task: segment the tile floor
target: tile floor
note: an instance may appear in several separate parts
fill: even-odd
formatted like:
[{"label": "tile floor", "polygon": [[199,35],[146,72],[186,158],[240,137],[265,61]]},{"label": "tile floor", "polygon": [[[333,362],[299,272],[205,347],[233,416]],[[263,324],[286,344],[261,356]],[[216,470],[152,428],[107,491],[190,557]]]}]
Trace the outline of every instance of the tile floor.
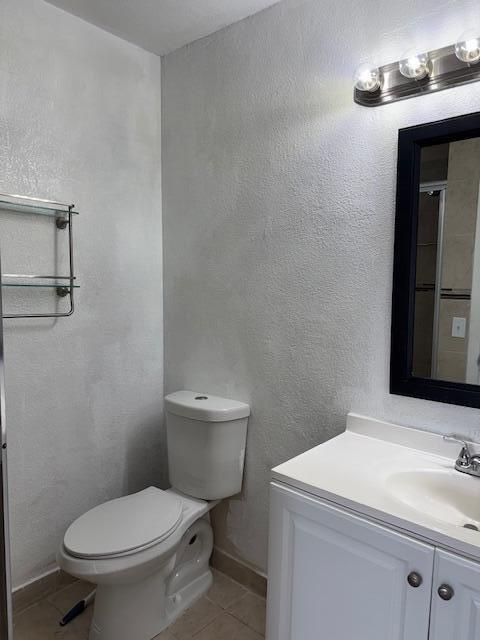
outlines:
[{"label": "tile floor", "polygon": [[[214,570],[214,584],[206,595],[183,614],[174,624],[157,636],[155,640],[256,640],[263,640],[265,625],[265,600],[246,589],[223,574]],[[91,607],[63,629],[57,624],[67,610],[91,591],[91,585],[78,581],[50,595],[43,600],[14,614],[14,640],[54,640],[58,638],[68,640],[87,640],[89,625],[92,613]]]}]

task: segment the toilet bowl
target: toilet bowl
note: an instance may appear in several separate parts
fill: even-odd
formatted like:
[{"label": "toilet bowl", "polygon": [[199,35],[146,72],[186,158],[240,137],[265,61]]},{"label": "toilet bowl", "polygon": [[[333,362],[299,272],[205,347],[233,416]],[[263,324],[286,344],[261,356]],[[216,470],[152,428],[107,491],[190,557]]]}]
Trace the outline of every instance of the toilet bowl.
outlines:
[{"label": "toilet bowl", "polygon": [[212,582],[209,559],[213,549],[213,534],[208,513],[221,499],[237,492],[241,487],[249,406],[243,403],[183,390],[166,397],[168,453],[170,477],[173,487],[165,491],[154,487],[101,504],[79,517],[68,529],[57,555],[58,564],[67,573],[97,585],[93,617],[88,640],[151,640],[208,590]]},{"label": "toilet bowl", "polygon": [[207,513],[216,504],[190,498],[173,490],[164,491],[152,487],[135,494],[109,502],[93,509],[73,523],[65,535],[64,542],[58,553],[58,564],[69,574],[97,585],[94,616],[90,632],[90,640],[129,640],[153,637],[176,619],[180,613],[208,589],[212,580],[209,561],[213,546],[213,535]]}]

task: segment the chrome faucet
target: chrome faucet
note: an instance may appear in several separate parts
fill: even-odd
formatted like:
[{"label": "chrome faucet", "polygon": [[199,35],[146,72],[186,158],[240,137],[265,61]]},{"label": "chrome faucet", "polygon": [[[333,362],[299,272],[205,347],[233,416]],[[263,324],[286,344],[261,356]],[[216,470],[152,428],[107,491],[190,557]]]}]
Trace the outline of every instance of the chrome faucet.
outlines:
[{"label": "chrome faucet", "polygon": [[480,455],[472,454],[469,444],[462,439],[454,435],[444,436],[443,439],[448,442],[454,442],[462,445],[462,448],[455,463],[455,469],[460,472],[477,477],[480,477]]}]

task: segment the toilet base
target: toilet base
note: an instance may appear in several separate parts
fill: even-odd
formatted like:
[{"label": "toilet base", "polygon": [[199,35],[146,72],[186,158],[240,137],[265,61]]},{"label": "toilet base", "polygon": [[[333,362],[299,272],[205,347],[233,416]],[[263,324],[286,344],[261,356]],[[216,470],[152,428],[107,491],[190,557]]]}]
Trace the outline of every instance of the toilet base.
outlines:
[{"label": "toilet base", "polygon": [[98,584],[96,592],[93,618],[90,629],[89,640],[150,640],[160,633],[177,619],[183,612],[208,591],[212,584],[213,578],[208,562],[213,548],[213,537],[208,517],[194,523],[183,536],[177,551],[168,562],[154,573],[138,582],[114,585],[110,584]]},{"label": "toilet base", "polygon": [[[111,598],[111,588],[107,597],[103,597],[100,588],[100,595],[97,591],[94,617],[92,621],[88,640],[150,640],[171,624],[189,607],[210,589],[213,579],[211,571],[207,570],[206,572],[169,599],[168,610],[162,612],[157,601],[153,607],[150,602],[144,600],[137,601],[135,608],[136,613],[134,618],[118,616],[117,608],[120,604],[121,597]],[[129,593],[124,595],[129,599],[128,610],[133,613],[132,604]]]}]

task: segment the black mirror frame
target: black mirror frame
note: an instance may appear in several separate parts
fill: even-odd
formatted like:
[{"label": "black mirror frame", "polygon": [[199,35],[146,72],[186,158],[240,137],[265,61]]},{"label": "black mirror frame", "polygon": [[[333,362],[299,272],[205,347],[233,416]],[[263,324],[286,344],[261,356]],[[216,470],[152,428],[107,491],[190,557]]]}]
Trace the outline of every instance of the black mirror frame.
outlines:
[{"label": "black mirror frame", "polygon": [[417,234],[420,178],[420,160],[422,147],[456,141],[480,136],[480,112],[399,130],[398,149],[396,210],[392,305],[390,380],[390,393],[400,395],[472,407],[480,408],[480,385],[476,385],[416,377],[412,375],[413,350],[413,329],[415,297]]}]

